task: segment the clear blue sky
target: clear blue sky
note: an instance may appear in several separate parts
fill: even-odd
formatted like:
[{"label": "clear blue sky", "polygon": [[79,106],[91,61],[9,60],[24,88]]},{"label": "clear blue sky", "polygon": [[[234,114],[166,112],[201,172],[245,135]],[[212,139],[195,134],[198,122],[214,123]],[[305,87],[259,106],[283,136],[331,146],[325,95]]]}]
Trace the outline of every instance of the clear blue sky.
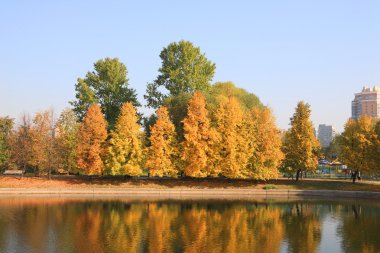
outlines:
[{"label": "clear blue sky", "polygon": [[287,128],[297,102],[303,100],[311,104],[313,122],[316,126],[321,123],[331,124],[342,130],[344,123],[350,115],[350,104],[355,92],[360,91],[363,85],[380,85],[380,1],[225,1],[30,1],[2,1],[0,8],[0,116],[8,115],[17,118],[24,112],[33,113],[53,106],[58,114],[74,97],[74,85],[78,77],[84,77],[87,71],[92,70],[94,61],[107,57],[118,57],[128,68],[131,87],[136,89],[142,103],[146,84],[156,78],[160,63],[159,52],[171,42],[183,39],[193,41],[217,67],[214,81],[231,81],[255,94],[274,111],[279,127]]}]

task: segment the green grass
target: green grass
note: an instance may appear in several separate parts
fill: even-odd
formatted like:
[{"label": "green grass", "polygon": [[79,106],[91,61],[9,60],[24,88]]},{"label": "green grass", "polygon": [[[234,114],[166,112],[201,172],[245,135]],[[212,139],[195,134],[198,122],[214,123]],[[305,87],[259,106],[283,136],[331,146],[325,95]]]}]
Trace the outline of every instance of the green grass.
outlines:
[{"label": "green grass", "polygon": [[266,184],[263,188],[263,189],[268,190],[273,189],[277,189],[278,187],[276,185],[272,184]]}]

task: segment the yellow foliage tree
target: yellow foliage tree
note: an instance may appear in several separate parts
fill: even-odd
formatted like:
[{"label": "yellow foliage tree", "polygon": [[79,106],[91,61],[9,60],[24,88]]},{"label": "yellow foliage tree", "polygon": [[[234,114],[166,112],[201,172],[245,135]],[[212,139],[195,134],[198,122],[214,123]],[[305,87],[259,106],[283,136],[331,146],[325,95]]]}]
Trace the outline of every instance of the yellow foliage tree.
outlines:
[{"label": "yellow foliage tree", "polygon": [[107,160],[107,173],[114,175],[118,175],[139,176],[142,172],[141,168],[142,156],[142,136],[141,127],[138,123],[139,119],[135,108],[132,103],[128,102],[128,103],[123,104],[115,126],[115,130],[111,131],[111,137],[109,141]]},{"label": "yellow foliage tree", "polygon": [[248,162],[248,170],[251,178],[262,180],[266,180],[278,177],[278,169],[283,158],[283,154],[281,150],[281,145],[282,145],[280,133],[276,126],[274,118],[269,108],[261,109],[257,107],[253,107],[247,114],[246,118],[248,122],[247,126],[248,134],[246,137],[250,142],[250,150],[254,149],[254,151]]},{"label": "yellow foliage tree", "polygon": [[210,121],[208,117],[208,113],[204,96],[199,92],[195,92],[189,102],[188,106],[187,115],[183,121],[184,127],[184,140],[182,144],[183,149],[182,158],[185,164],[185,168],[184,171],[187,176],[200,178],[215,174],[212,164],[213,151],[213,147],[215,140],[215,133],[210,126]]},{"label": "yellow foliage tree", "polygon": [[286,134],[283,146],[282,148],[285,155],[285,158],[283,163],[283,167],[292,172],[296,171],[296,181],[303,171],[314,171],[317,165],[318,153],[320,149],[320,145],[314,134],[314,129],[310,118],[311,114],[310,105],[302,101],[297,104],[296,110],[291,120],[291,127]]},{"label": "yellow foliage tree", "polygon": [[247,168],[248,161],[254,150],[254,146],[250,145],[250,141],[247,137],[248,134],[246,122],[244,119],[244,113],[239,103],[236,98],[230,97],[227,102],[222,102],[216,112],[217,130],[220,139],[218,147],[218,165],[223,176],[230,178],[245,178],[249,177],[249,173],[246,168]]},{"label": "yellow foliage tree", "polygon": [[167,107],[160,107],[157,111],[157,120],[155,124],[149,128],[151,134],[149,138],[151,146],[147,148],[148,157],[147,158],[146,165],[150,172],[149,176],[167,176],[178,177],[178,170],[176,165],[178,157],[177,143],[174,124],[170,120],[168,112]]},{"label": "yellow foliage tree", "polygon": [[53,111],[47,110],[36,114],[33,120],[33,125],[31,129],[32,144],[31,147],[31,155],[32,157],[31,164],[37,167],[37,173],[44,173],[44,170],[50,174],[51,169],[55,164],[55,154],[54,143],[55,139],[54,130],[54,122]]},{"label": "yellow foliage tree", "polygon": [[80,125],[78,133],[77,156],[77,164],[78,168],[82,170],[85,174],[92,175],[101,175],[104,169],[104,165],[102,159],[102,155],[104,151],[104,144],[107,137],[106,122],[102,113],[99,105],[94,104],[89,107],[82,123]]},{"label": "yellow foliage tree", "polygon": [[344,131],[337,139],[338,144],[340,147],[340,157],[353,171],[353,181],[354,183],[360,172],[371,172],[375,167],[374,151],[373,147],[376,136],[373,119],[367,116],[362,116],[356,121],[350,118],[345,125]]}]

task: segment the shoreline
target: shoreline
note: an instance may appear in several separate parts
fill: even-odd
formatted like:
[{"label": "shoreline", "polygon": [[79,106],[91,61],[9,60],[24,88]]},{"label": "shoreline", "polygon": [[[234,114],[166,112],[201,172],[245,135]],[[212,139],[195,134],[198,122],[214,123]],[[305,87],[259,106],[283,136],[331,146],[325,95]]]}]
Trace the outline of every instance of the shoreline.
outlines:
[{"label": "shoreline", "polygon": [[257,197],[261,198],[290,197],[316,197],[329,198],[374,199],[380,199],[380,192],[360,191],[323,190],[310,190],[280,189],[272,189],[268,190],[262,189],[193,189],[189,188],[177,189],[165,189],[143,188],[0,188],[0,197],[11,196],[41,196],[39,195],[56,196],[76,195],[85,196],[108,196],[133,197],[137,196],[148,197],[159,197],[176,198],[180,197],[221,198],[252,198]]}]

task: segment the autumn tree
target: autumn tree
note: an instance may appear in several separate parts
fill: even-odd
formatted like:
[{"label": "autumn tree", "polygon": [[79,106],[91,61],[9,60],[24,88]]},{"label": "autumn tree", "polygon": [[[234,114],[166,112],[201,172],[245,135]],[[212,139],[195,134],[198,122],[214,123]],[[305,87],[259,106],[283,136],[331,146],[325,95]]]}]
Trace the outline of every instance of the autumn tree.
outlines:
[{"label": "autumn tree", "polygon": [[184,140],[182,144],[183,148],[182,158],[184,162],[184,172],[186,176],[201,178],[210,175],[214,176],[218,174],[213,168],[212,164],[215,162],[211,159],[215,156],[213,148],[216,138],[215,132],[211,128],[204,96],[199,92],[195,92],[189,102],[186,117],[183,121],[184,127]]},{"label": "autumn tree", "polygon": [[[147,101],[149,107],[157,108],[162,105],[165,99],[169,96],[175,96],[182,93],[192,93],[195,91],[204,91],[208,90],[215,71],[215,64],[208,60],[204,54],[202,54],[199,47],[195,47],[191,42],[182,40],[182,41],[170,43],[168,46],[161,51],[160,56],[162,61],[162,65],[159,69],[160,74],[158,76],[153,82],[148,84],[146,94],[144,97]],[[161,92],[162,88],[164,88],[168,94]]]},{"label": "autumn tree", "polygon": [[104,152],[104,144],[107,137],[106,122],[102,113],[99,105],[93,103],[88,109],[83,121],[80,125],[77,137],[78,141],[76,153],[77,153],[77,164],[78,168],[82,170],[85,174],[92,175],[101,175],[103,171],[104,167],[102,156]]},{"label": "autumn tree", "polygon": [[158,176],[160,177],[165,176],[178,177],[178,170],[177,166],[178,162],[178,144],[176,139],[175,128],[169,117],[168,111],[166,107],[160,107],[157,111],[157,118],[156,123],[152,126],[150,130],[151,134],[149,138],[151,145],[147,148],[148,154],[146,165],[150,172],[150,176]]},{"label": "autumn tree", "polygon": [[32,124],[31,120],[29,116],[24,113],[21,118],[20,123],[10,137],[11,162],[24,171],[27,169],[31,162],[32,156]]},{"label": "autumn tree", "polygon": [[111,131],[108,150],[107,161],[107,173],[114,175],[118,175],[139,176],[142,172],[141,168],[142,156],[142,136],[141,127],[138,123],[139,119],[135,108],[132,103],[128,102],[123,105],[116,123],[115,129]]},{"label": "autumn tree", "polygon": [[76,116],[73,110],[69,109],[65,109],[61,114],[56,124],[56,140],[55,144],[57,159],[57,166],[64,169],[68,171],[72,171],[76,166],[76,156],[77,136],[79,128],[79,124]]},{"label": "autumn tree", "polygon": [[51,169],[55,166],[55,161],[56,156],[54,146],[55,139],[54,114],[52,110],[47,110],[45,111],[36,113],[33,119],[33,124],[31,130],[31,136],[32,140],[31,153],[32,157],[31,161],[31,165],[35,166],[36,170],[34,171],[38,174],[45,171],[50,175]]},{"label": "autumn tree", "polygon": [[303,171],[314,171],[316,168],[320,145],[314,134],[314,129],[310,118],[311,114],[310,105],[302,101],[297,104],[297,106],[294,114],[290,121],[291,127],[286,134],[282,149],[285,155],[283,163],[283,167],[292,172],[296,172],[296,181]]},{"label": "autumn tree", "polygon": [[246,122],[244,118],[244,112],[239,103],[235,97],[231,97],[225,102],[221,102],[215,116],[216,118],[217,131],[220,137],[218,148],[218,162],[222,175],[229,178],[245,178],[249,177],[249,173],[247,169],[248,161],[254,150],[254,146],[250,144],[249,138],[247,138],[248,134]]},{"label": "autumn tree", "polygon": [[86,112],[90,105],[97,103],[101,106],[101,108],[109,127],[112,129],[119,114],[122,103],[129,102],[138,107],[139,103],[137,100],[136,93],[134,89],[129,88],[129,80],[127,77],[127,69],[125,65],[120,62],[118,58],[106,58],[97,61],[94,65],[94,71],[87,73],[85,79],[79,78],[75,86],[76,94],[76,100],[70,102],[79,119],[82,120]]},{"label": "autumn tree", "polygon": [[379,172],[380,170],[380,120],[378,120],[375,125],[374,128],[374,136],[372,148],[372,158],[374,165],[374,169],[378,170],[375,172]]},{"label": "autumn tree", "polygon": [[283,158],[283,154],[281,148],[282,143],[279,129],[276,126],[274,118],[269,108],[261,109],[257,107],[253,107],[246,115],[248,135],[244,138],[248,139],[250,147],[249,150],[254,150],[248,161],[248,170],[251,178],[262,180],[266,180],[278,177],[278,169]]},{"label": "autumn tree", "polygon": [[11,153],[10,144],[10,136],[12,133],[13,128],[14,124],[14,120],[12,118],[6,117],[0,117],[0,170],[2,170],[8,167],[9,167]]},{"label": "autumn tree", "polygon": [[352,180],[353,178],[353,183],[355,182],[361,172],[371,172],[375,168],[375,164],[374,155],[375,155],[374,142],[377,138],[374,130],[372,118],[366,116],[362,116],[356,121],[353,119],[349,119],[345,125],[343,133],[338,137],[338,141],[340,148],[340,153],[339,155],[343,162],[349,166],[353,171]]}]

